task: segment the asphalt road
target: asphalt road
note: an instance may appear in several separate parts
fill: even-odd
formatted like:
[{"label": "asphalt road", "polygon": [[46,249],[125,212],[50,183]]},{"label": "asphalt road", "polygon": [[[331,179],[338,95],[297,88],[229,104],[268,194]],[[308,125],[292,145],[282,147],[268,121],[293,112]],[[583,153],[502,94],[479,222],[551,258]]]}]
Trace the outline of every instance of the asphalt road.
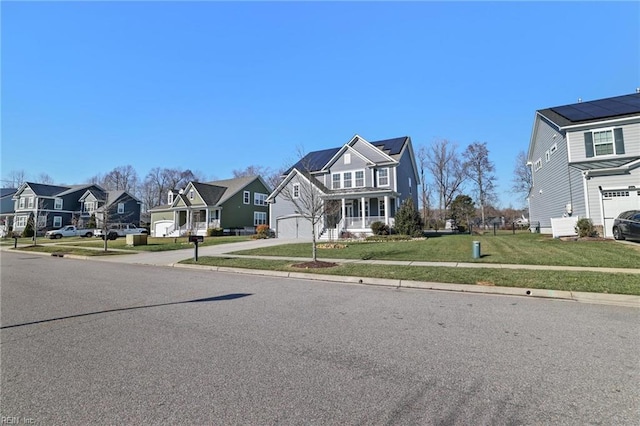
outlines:
[{"label": "asphalt road", "polygon": [[16,419],[22,424],[195,424],[199,425],[336,424],[362,425],[395,424],[473,425],[542,424],[640,424],[640,309],[540,299],[361,286],[94,261],[52,258],[20,253],[1,253],[0,409],[3,420]]}]

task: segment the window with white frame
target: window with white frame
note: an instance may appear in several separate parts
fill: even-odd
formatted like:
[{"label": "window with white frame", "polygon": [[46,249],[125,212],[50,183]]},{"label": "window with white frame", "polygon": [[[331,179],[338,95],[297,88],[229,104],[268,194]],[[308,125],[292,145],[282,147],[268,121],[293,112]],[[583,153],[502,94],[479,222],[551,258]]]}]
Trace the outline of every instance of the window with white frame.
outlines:
[{"label": "window with white frame", "polygon": [[62,227],[62,216],[54,216],[53,221],[53,226],[54,228],[58,228]]},{"label": "window with white frame", "polygon": [[350,164],[351,162],[351,154],[349,153],[345,153],[344,156],[344,164]]},{"label": "window with white frame", "polygon": [[174,196],[173,192],[170,191],[168,194],[168,204],[172,204],[174,200]]},{"label": "window with white frame", "polygon": [[534,170],[537,171],[541,169],[542,167],[542,160],[540,157],[534,164]]},{"label": "window with white frame", "polygon": [[192,200],[194,199],[195,193],[194,195],[194,190],[190,190],[189,193],[189,199]]},{"label": "window with white frame", "polygon": [[26,226],[27,221],[28,217],[26,216],[17,216],[15,219],[15,227],[18,228],[22,228]]},{"label": "window with white frame", "polygon": [[259,193],[255,192],[257,193],[254,193],[254,205],[261,206],[266,206],[267,204],[266,200],[267,198],[267,194]]},{"label": "window with white frame", "polygon": [[28,208],[33,208],[34,206],[34,197],[29,197],[28,200]]},{"label": "window with white frame", "polygon": [[557,151],[558,147],[557,148],[557,143],[555,143],[551,146],[550,150],[550,154],[552,155]]},{"label": "window with white frame", "polygon": [[254,226],[262,225],[267,224],[267,213],[265,212],[254,212]]},{"label": "window with white frame", "polygon": [[117,208],[117,213],[119,214],[123,214],[125,211],[125,203],[118,203]]},{"label": "window with white frame", "polygon": [[345,172],[343,175],[343,187],[346,188],[350,188],[353,186],[352,183],[352,173],[350,172]]},{"label": "window with white frame", "polygon": [[19,200],[19,208],[21,209],[25,208],[25,198],[23,197],[22,196]]},{"label": "window with white frame", "polygon": [[300,197],[300,184],[298,183],[294,183],[292,187],[293,188],[292,195],[294,199],[296,199]]},{"label": "window with white frame", "polygon": [[339,189],[341,185],[341,176],[339,173],[335,173],[333,174],[332,175],[332,189]]},{"label": "window with white frame", "polygon": [[243,194],[243,203],[246,204],[250,204],[250,191],[244,191]]},{"label": "window with white frame", "polygon": [[378,169],[378,186],[388,186],[389,184],[389,170],[388,168]]},{"label": "window with white frame", "polygon": [[614,145],[613,130],[609,129],[610,130],[596,131],[592,132],[593,136],[594,151],[596,156],[605,155],[610,155],[614,154]]},{"label": "window with white frame", "polygon": [[410,176],[408,179],[409,190],[409,194],[412,194],[412,180]]},{"label": "window with white frame", "polygon": [[378,211],[379,216],[384,217],[386,208],[384,198],[380,199],[379,199],[378,203],[379,213]]},{"label": "window with white frame", "polygon": [[61,210],[63,207],[63,199],[59,198],[56,198],[54,202],[54,209],[57,210]]},{"label": "window with white frame", "polygon": [[545,161],[548,162],[550,161],[550,152],[548,149],[545,153]]},{"label": "window with white frame", "polygon": [[364,187],[364,171],[356,171],[355,174],[355,187]]},{"label": "window with white frame", "polygon": [[39,214],[38,216],[37,225],[39,229],[46,227],[47,217],[45,214]]},{"label": "window with white frame", "polygon": [[84,211],[89,213],[93,213],[95,210],[95,208],[96,202],[90,201],[85,201],[84,204]]}]

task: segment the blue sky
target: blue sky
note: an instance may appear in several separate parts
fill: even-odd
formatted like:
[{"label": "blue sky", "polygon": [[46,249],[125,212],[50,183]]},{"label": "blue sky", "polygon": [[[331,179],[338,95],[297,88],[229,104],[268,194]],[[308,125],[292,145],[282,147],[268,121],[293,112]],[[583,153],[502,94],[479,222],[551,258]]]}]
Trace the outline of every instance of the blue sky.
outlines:
[{"label": "blue sky", "polygon": [[46,172],[58,183],[83,183],[90,177],[130,163],[142,179],[152,167],[178,167],[201,171],[211,180],[231,177],[232,170],[255,164],[276,169],[295,161],[298,148],[308,151],[341,146],[357,133],[370,141],[409,135],[416,149],[442,137],[458,144],[461,151],[473,141],[486,142],[497,170],[501,206],[524,204],[509,192],[517,153],[527,149],[536,109],[632,93],[640,84],[640,4],[636,2],[66,2],[1,2],[2,65],[2,177],[12,170],[25,170],[29,179]]}]

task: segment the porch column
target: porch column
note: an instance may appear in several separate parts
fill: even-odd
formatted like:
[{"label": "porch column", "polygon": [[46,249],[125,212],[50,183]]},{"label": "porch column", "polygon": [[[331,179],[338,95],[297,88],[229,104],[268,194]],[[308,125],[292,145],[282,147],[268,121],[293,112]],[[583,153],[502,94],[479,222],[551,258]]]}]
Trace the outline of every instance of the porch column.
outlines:
[{"label": "porch column", "polygon": [[207,232],[208,227],[209,229],[210,217],[210,210],[207,206],[205,217],[206,222],[205,223],[205,232]]},{"label": "porch column", "polygon": [[178,221],[176,215],[177,212],[174,209],[173,214],[174,230],[178,229]]},{"label": "porch column", "polygon": [[365,202],[366,202],[364,197],[362,197],[361,200],[361,211],[362,223],[362,227],[363,229],[366,228],[366,206]]},{"label": "porch column", "polygon": [[[341,201],[342,216],[342,220],[343,224],[347,224],[346,223],[346,203],[344,198],[342,198]],[[344,225],[343,226],[344,229]]]},{"label": "porch column", "polygon": [[389,211],[390,207],[389,202],[389,196],[387,195],[384,196],[385,218],[385,224],[389,225]]}]

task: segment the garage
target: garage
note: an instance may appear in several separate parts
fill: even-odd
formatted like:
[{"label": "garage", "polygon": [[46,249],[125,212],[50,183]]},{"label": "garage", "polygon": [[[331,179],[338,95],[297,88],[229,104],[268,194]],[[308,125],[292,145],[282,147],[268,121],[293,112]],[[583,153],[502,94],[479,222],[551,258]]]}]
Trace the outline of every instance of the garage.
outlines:
[{"label": "garage", "polygon": [[153,225],[153,233],[152,235],[156,237],[163,237],[167,235],[167,231],[168,229],[173,227],[174,223],[172,220],[162,220],[155,222]]},{"label": "garage", "polygon": [[601,190],[603,211],[605,237],[609,238],[613,238],[612,226],[615,219],[621,212],[640,208],[640,190],[633,188],[627,188],[625,189],[605,189]]},{"label": "garage", "polygon": [[287,216],[276,218],[276,234],[278,238],[289,239],[312,239],[312,227],[310,221],[299,215],[295,215],[291,216]]}]

